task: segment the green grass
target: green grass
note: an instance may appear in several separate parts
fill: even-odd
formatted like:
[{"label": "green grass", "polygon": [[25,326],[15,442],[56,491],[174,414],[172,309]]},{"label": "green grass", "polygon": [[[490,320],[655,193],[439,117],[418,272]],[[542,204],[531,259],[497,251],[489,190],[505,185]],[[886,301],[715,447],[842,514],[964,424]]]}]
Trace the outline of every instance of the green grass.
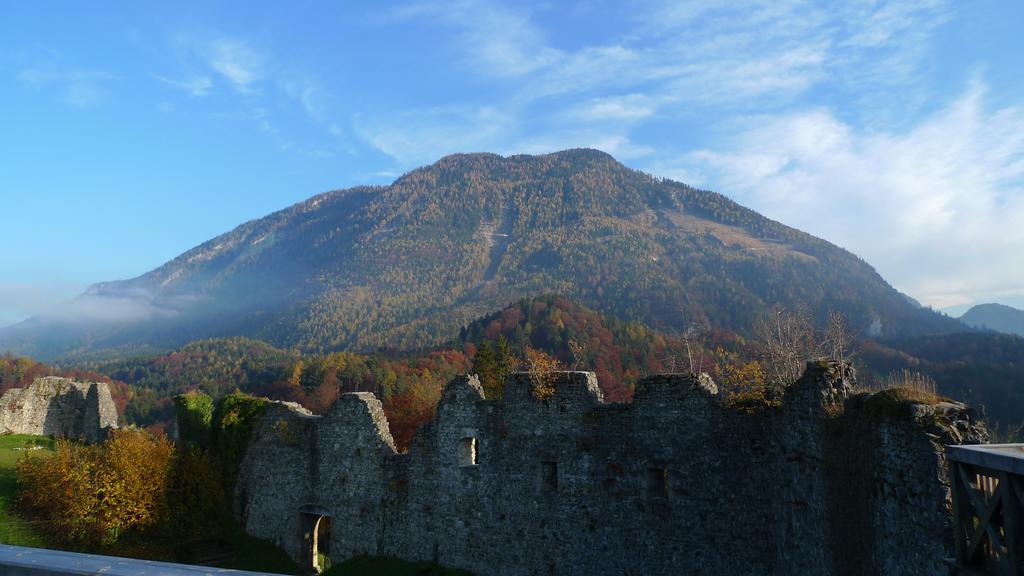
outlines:
[{"label": "green grass", "polygon": [[26,449],[38,446],[42,448],[27,453],[39,454],[52,453],[54,448],[53,438],[24,435],[0,435],[0,543],[36,547],[46,547],[46,542],[41,532],[35,529],[32,524],[24,521],[13,511],[13,503],[17,488],[16,463],[26,453]]},{"label": "green grass", "polygon": [[360,556],[349,560],[333,567],[323,574],[326,576],[474,576],[469,571],[448,568],[429,562],[408,562],[392,558],[369,556]]}]

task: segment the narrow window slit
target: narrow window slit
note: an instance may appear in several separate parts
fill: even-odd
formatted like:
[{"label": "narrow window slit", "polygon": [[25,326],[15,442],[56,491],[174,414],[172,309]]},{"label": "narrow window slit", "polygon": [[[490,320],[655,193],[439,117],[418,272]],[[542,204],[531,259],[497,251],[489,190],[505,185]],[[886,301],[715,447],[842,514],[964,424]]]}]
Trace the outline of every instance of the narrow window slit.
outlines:
[{"label": "narrow window slit", "polygon": [[557,491],[558,487],[558,463],[547,461],[542,463],[542,487],[548,491]]},{"label": "narrow window slit", "polygon": [[459,447],[459,466],[476,466],[478,463],[478,448],[476,438],[472,437],[467,437],[460,440]]},{"label": "narrow window slit", "polygon": [[649,495],[660,497],[668,497],[669,490],[668,483],[668,470],[664,468],[657,468],[653,467],[647,469],[648,489]]}]

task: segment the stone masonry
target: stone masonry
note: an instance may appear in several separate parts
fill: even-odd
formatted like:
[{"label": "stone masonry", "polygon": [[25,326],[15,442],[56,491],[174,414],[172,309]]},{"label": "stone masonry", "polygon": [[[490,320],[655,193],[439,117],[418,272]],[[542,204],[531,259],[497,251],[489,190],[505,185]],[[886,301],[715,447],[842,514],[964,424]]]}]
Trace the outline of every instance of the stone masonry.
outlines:
[{"label": "stone masonry", "polygon": [[396,453],[380,403],[371,393],[345,394],[325,416],[314,416],[294,404],[271,403],[254,429],[236,487],[236,508],[248,533],[275,542],[297,561],[308,561],[310,516],[330,516],[329,555],[335,563],[362,553],[437,561],[482,575],[879,574],[945,574],[941,559],[950,554],[944,443],[982,441],[985,435],[962,404],[917,409],[898,419],[872,413],[863,395],[852,395],[853,371],[845,364],[810,363],[802,379],[789,388],[781,408],[741,411],[723,405],[715,385],[708,376],[655,376],[639,381],[631,404],[605,404],[592,372],[558,373],[553,396],[538,400],[525,373],[510,377],[502,401],[487,400],[475,376],[457,378],[446,387],[433,419],[418,431],[407,454]]},{"label": "stone masonry", "polygon": [[106,383],[79,383],[67,378],[53,377],[41,377],[25,388],[16,388],[6,391],[0,399],[0,432],[5,433],[60,436],[92,442],[102,441],[109,429],[118,428],[118,413]]}]

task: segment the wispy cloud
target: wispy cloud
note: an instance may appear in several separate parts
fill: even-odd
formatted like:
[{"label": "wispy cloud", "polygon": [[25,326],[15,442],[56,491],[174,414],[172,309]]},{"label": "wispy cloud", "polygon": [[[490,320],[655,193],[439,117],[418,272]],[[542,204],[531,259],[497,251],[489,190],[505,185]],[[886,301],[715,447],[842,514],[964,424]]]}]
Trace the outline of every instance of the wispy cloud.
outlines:
[{"label": "wispy cloud", "polygon": [[640,94],[630,94],[623,96],[614,96],[595,98],[588,100],[573,108],[568,113],[569,118],[587,121],[630,120],[637,120],[648,117],[654,114],[656,109],[656,103],[653,98]]},{"label": "wispy cloud", "polygon": [[509,8],[497,3],[472,0],[457,0],[448,2],[429,1],[411,4],[398,9],[394,14],[400,18],[431,18],[456,30],[461,43],[467,48],[466,55],[478,73],[489,76],[520,76],[550,65],[565,56],[560,51],[548,46],[543,33],[532,21],[526,12]]},{"label": "wispy cloud", "polygon": [[77,108],[90,108],[100,104],[106,95],[106,83],[115,79],[114,75],[102,71],[77,69],[65,70],[53,65],[43,67],[26,68],[19,71],[16,77],[18,82],[25,88],[37,91],[47,91],[54,92],[59,101]]},{"label": "wispy cloud", "polygon": [[208,95],[213,87],[213,80],[208,76],[196,76],[183,80],[175,80],[156,74],[150,74],[153,78],[167,85],[186,92],[195,97],[202,97]]},{"label": "wispy cloud", "polygon": [[82,291],[83,287],[78,285],[48,284],[36,284],[9,282],[0,282],[0,326],[11,324],[42,313],[55,307],[59,304],[69,300]]},{"label": "wispy cloud", "polygon": [[35,90],[39,90],[47,85],[61,80],[61,75],[49,70],[45,70],[37,68],[27,68],[19,71],[16,76],[17,81],[24,87]]},{"label": "wispy cloud", "polygon": [[406,167],[430,162],[445,154],[457,152],[484,151],[499,149],[502,144],[502,137],[508,134],[512,120],[510,116],[492,108],[485,107],[474,110],[467,110],[460,108],[436,108],[410,111],[385,118],[355,118],[355,131],[375,148],[396,159]]},{"label": "wispy cloud", "polygon": [[1024,109],[1015,107],[992,109],[985,105],[985,87],[977,81],[959,99],[904,132],[873,133],[845,123],[827,108],[754,119],[724,150],[702,150],[687,155],[680,166],[685,174],[736,196],[742,202],[780,220],[852,249],[878,267],[897,287],[934,306],[945,307],[1024,287],[1024,268],[999,264],[1018,261],[1019,246],[1024,246]]},{"label": "wispy cloud", "polygon": [[563,132],[557,134],[528,137],[516,141],[496,150],[508,154],[518,153],[539,154],[549,153],[570,148],[591,148],[601,150],[610,154],[620,160],[626,161],[652,156],[657,150],[653,147],[633,140],[626,136],[596,129],[580,129],[575,131]]},{"label": "wispy cloud", "polygon": [[950,7],[942,0],[906,0],[881,3],[875,2],[851,2],[845,7],[849,22],[855,23],[852,32],[842,43],[847,46],[877,48],[901,41],[901,37],[920,31],[929,31],[947,21],[951,16]]},{"label": "wispy cloud", "polygon": [[[912,82],[924,39],[948,18],[950,8],[945,0],[860,0],[832,7],[807,0],[740,0],[736,2],[641,0],[630,9],[631,26],[617,34],[573,49],[555,47],[530,10],[506,5],[493,0],[460,0],[452,5],[429,1],[411,4],[397,11],[398,18],[415,17],[456,31],[455,40],[468,71],[483,78],[516,81],[503,101],[467,105],[467,110],[488,107],[501,110],[508,118],[505,142],[522,141],[515,132],[540,130],[530,142],[566,140],[566,134],[600,134],[600,138],[582,138],[610,143],[630,143],[633,128],[666,115],[694,113],[695,108],[737,114],[793,109],[814,88],[825,83],[855,92],[861,101],[893,90],[892,73],[899,69],[899,82]],[[439,139],[424,136],[424,125],[415,125],[416,137],[404,138],[402,160],[429,156],[428,151],[410,153],[417,140],[425,147]],[[845,84],[839,78],[856,78],[859,84]],[[403,140],[399,125],[391,140]],[[447,127],[434,123],[441,132]]]},{"label": "wispy cloud", "polygon": [[266,71],[265,59],[245,42],[235,39],[220,38],[214,41],[204,48],[204,53],[209,67],[228,81],[236,91],[243,93],[251,92],[256,82],[264,78]]}]

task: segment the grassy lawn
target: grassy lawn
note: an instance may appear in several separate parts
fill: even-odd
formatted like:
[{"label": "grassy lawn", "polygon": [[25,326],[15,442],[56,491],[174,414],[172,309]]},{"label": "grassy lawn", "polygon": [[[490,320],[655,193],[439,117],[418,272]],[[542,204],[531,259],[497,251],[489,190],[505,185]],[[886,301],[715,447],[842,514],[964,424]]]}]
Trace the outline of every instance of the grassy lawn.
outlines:
[{"label": "grassy lawn", "polygon": [[326,572],[324,576],[474,576],[469,571],[452,569],[428,562],[408,562],[386,557],[363,556],[354,558],[333,567]]},{"label": "grassy lawn", "polygon": [[29,449],[41,447],[29,453],[52,453],[54,444],[53,440],[47,437],[20,435],[0,435],[0,543],[36,547],[45,547],[46,543],[40,532],[34,529],[32,525],[25,522],[13,512],[13,501],[16,491],[16,462]]}]

